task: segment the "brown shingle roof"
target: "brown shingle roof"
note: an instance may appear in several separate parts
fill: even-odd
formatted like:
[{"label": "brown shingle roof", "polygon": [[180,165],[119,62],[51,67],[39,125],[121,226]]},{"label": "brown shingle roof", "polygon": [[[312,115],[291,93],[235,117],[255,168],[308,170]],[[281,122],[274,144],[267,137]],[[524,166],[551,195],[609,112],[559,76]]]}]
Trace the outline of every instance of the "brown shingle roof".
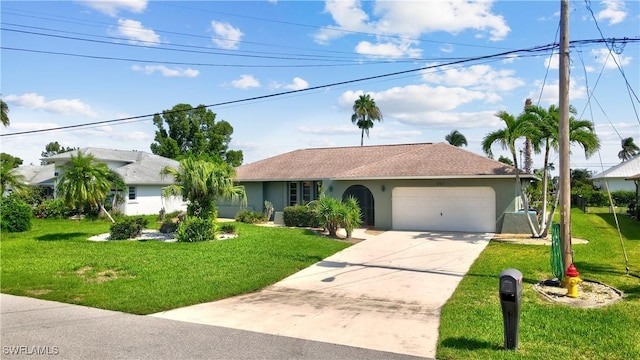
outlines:
[{"label": "brown shingle roof", "polygon": [[[239,181],[337,179],[413,178],[471,177],[514,176],[515,168],[446,143],[422,143],[418,144],[322,148],[297,150],[238,167],[237,174]],[[525,173],[522,177],[532,177]]]}]

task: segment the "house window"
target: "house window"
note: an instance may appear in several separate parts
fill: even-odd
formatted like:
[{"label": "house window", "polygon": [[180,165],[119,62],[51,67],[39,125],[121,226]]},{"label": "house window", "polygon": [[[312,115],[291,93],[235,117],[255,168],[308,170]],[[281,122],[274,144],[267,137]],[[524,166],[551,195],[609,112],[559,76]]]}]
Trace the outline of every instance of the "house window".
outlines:
[{"label": "house window", "polygon": [[305,205],[309,203],[312,199],[312,182],[303,182],[302,185],[302,195],[303,205]]},{"label": "house window", "polygon": [[131,200],[135,200],[136,198],[136,187],[130,186],[129,188],[128,195],[128,199]]},{"label": "house window", "polygon": [[294,206],[298,204],[298,183],[292,182],[290,183],[289,184],[289,206]]}]

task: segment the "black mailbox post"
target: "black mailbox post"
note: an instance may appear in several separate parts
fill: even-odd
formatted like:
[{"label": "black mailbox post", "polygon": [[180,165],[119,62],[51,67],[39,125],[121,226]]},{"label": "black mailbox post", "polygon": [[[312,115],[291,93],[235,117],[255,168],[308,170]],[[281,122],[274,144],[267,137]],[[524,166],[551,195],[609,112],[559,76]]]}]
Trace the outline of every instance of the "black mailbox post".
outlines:
[{"label": "black mailbox post", "polygon": [[515,269],[506,269],[499,274],[499,293],[504,325],[504,345],[505,349],[517,350],[518,344],[519,323],[522,291],[522,273]]}]

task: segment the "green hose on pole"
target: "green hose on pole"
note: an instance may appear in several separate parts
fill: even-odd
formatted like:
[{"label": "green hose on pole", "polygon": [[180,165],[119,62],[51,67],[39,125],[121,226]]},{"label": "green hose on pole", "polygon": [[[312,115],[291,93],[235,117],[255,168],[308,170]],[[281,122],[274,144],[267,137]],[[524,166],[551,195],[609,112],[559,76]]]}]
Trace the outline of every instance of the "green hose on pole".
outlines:
[{"label": "green hose on pole", "polygon": [[552,240],[551,249],[551,257],[550,261],[553,275],[560,281],[562,281],[564,274],[564,268],[562,258],[560,239],[560,224],[554,223],[552,226],[551,242]]}]

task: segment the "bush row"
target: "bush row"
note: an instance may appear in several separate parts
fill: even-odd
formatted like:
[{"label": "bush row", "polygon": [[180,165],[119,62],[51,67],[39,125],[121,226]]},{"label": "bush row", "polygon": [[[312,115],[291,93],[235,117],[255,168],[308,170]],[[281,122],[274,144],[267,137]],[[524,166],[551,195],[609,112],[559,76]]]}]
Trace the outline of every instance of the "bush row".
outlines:
[{"label": "bush row", "polygon": [[[585,200],[587,206],[601,207],[610,205],[608,196],[606,191],[598,190],[586,186],[584,187],[580,187],[572,190],[572,194],[580,196]],[[627,191],[620,190],[616,191],[612,191],[611,194],[613,201],[616,206],[620,206],[627,207],[632,204],[636,204],[636,193],[633,191]]]},{"label": "bush row", "polygon": [[293,227],[319,227],[320,224],[316,215],[312,208],[308,206],[303,206],[298,205],[294,206],[284,207],[283,219],[286,226]]},{"label": "bush row", "polygon": [[110,232],[110,240],[124,240],[137,237],[137,236],[141,235],[143,229],[147,226],[148,222],[147,219],[140,217],[127,217],[111,225]]},{"label": "bush row", "polygon": [[268,221],[267,214],[260,212],[244,210],[237,213],[235,217],[236,221],[250,224],[263,223]]},{"label": "bush row", "polygon": [[0,200],[0,218],[1,216],[0,227],[1,231],[16,232],[21,232],[29,230],[31,227],[31,222],[32,214],[30,205],[12,194],[1,199]]}]

